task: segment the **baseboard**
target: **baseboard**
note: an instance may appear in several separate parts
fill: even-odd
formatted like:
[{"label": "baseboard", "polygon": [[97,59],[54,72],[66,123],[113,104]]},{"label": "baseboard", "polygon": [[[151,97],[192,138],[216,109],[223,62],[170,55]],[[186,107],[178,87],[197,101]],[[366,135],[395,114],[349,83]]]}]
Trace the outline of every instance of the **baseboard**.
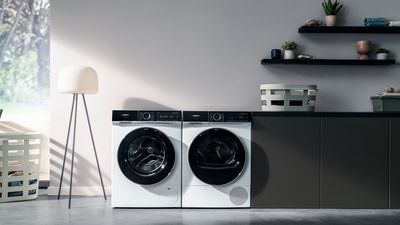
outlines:
[{"label": "baseboard", "polygon": [[[93,187],[73,187],[72,190],[72,195],[87,196],[92,196],[103,195],[103,194],[101,186],[95,186]],[[48,195],[58,195],[58,187],[50,186],[48,188]],[[61,195],[69,195],[69,187],[62,187],[61,191]],[[105,190],[107,195],[111,195],[111,187],[105,187]]]}]

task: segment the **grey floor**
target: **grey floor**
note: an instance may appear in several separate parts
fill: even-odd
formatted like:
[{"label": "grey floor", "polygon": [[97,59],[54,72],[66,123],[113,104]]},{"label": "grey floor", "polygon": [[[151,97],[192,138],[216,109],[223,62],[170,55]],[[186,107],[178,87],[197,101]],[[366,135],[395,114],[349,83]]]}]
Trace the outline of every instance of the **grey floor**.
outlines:
[{"label": "grey floor", "polygon": [[59,225],[70,224],[79,225],[122,224],[126,225],[131,224],[139,225],[146,224],[179,225],[177,224],[198,225],[211,225],[215,224],[222,225],[226,224],[233,225],[237,224],[244,225],[251,224],[255,225],[268,224],[283,224],[287,225],[296,224],[302,224],[309,225],[316,224],[337,225],[349,224],[356,225],[371,224],[375,225],[394,224],[400,224],[400,210],[316,210],[294,209],[290,210],[276,209],[267,209],[263,210],[257,209],[112,209],[110,206],[110,200],[105,201],[100,197],[73,197],[73,206],[71,210],[67,209],[68,200],[65,198],[59,201],[53,197],[49,197],[42,195],[36,200],[30,201],[0,204],[0,224],[9,225],[29,224],[36,225],[41,225],[54,224]]}]

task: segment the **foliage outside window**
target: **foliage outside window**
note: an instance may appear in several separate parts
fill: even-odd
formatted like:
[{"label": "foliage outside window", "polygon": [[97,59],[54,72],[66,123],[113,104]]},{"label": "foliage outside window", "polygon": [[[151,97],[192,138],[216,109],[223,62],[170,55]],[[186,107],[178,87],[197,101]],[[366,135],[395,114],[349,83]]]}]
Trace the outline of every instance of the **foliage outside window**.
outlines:
[{"label": "foliage outside window", "polygon": [[49,97],[49,43],[50,31],[49,26],[50,0],[0,0],[0,102],[0,106],[4,111],[3,113],[4,119],[13,119],[17,118],[28,117],[37,119],[44,114],[48,116],[47,112]]}]

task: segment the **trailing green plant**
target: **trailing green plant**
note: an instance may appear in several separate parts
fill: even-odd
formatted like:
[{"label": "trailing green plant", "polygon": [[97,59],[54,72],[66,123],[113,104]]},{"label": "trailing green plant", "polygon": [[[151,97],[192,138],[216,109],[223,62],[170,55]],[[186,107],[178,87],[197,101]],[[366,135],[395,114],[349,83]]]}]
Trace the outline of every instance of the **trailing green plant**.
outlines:
[{"label": "trailing green plant", "polygon": [[296,49],[298,45],[293,41],[287,41],[282,45],[282,49],[287,50],[294,50]]},{"label": "trailing green plant", "polygon": [[389,50],[385,48],[378,48],[376,52],[377,54],[380,53],[389,53]]},{"label": "trailing green plant", "polygon": [[331,0],[324,0],[324,2],[322,2],[322,6],[324,10],[326,15],[337,15],[342,8],[343,8],[343,4],[342,4],[336,0],[335,1],[333,4]]}]

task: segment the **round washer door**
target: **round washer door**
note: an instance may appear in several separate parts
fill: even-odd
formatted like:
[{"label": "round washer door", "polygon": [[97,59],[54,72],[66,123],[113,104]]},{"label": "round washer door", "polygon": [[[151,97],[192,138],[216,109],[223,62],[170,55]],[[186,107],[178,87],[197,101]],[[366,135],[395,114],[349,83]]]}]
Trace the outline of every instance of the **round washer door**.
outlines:
[{"label": "round washer door", "polygon": [[189,149],[189,164],[195,176],[202,181],[208,184],[217,185],[221,185],[229,183],[239,177],[245,165],[245,151],[241,142],[238,137],[229,131],[222,129],[210,129],[203,132],[195,138]]},{"label": "round washer door", "polygon": [[129,133],[122,141],[118,150],[118,163],[121,170],[126,177],[133,182],[138,184],[149,185],[157,183],[163,180],[170,174],[175,162],[175,152],[172,144],[166,135],[157,129],[149,128],[139,128]]}]

